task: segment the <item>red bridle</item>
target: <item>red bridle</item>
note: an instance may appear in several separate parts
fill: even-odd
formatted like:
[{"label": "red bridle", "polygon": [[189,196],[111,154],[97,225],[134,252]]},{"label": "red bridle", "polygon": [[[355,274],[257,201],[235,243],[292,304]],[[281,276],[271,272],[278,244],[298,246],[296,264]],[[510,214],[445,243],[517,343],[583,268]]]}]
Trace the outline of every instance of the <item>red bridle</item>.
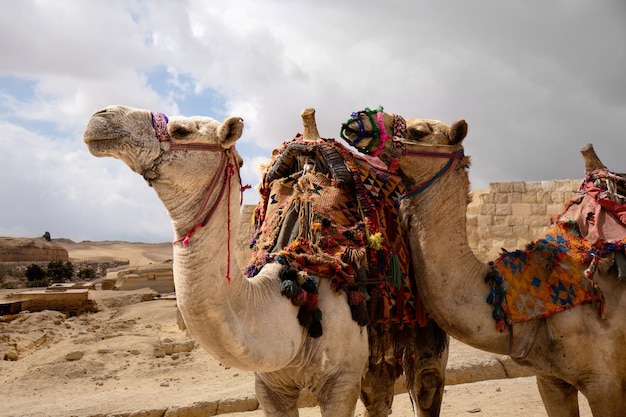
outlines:
[{"label": "red bridle", "polygon": [[[161,113],[151,113],[152,123],[155,130],[155,134],[161,145],[161,152],[149,169],[144,172],[144,176],[151,186],[151,181],[158,179],[158,174],[156,170],[164,152],[179,150],[221,152],[220,162],[215,175],[212,179],[196,217],[192,228],[183,236],[174,240],[172,244],[182,243],[185,247],[189,245],[190,238],[199,229],[207,225],[213,216],[227,189],[229,198],[228,205],[228,264],[227,279],[230,283],[230,224],[231,216],[230,209],[231,179],[236,173],[239,178],[239,182],[241,186],[241,179],[239,171],[239,166],[236,156],[234,145],[227,149],[218,144],[202,143],[173,143],[167,129],[168,117]],[[216,194],[217,198],[207,210],[207,205],[211,196]],[[240,188],[241,193],[250,186],[248,185]],[[206,215],[202,218],[202,213],[206,211]]]}]

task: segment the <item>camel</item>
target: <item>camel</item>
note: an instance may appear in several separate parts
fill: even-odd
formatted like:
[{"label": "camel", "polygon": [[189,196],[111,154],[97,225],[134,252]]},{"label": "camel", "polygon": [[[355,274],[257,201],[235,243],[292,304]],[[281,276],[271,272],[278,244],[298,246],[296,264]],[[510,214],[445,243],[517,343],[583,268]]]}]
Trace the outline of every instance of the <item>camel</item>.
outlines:
[{"label": "camel", "polygon": [[[540,394],[549,417],[579,417],[578,392],[586,396],[594,417],[623,416],[626,408],[626,302],[624,282],[617,278],[615,266],[594,267],[596,258],[584,254],[587,263],[567,271],[560,265],[573,260],[560,257],[558,249],[552,252],[561,264],[549,264],[574,281],[586,282],[591,294],[579,304],[553,314],[528,320],[510,320],[508,316],[516,306],[504,303],[506,286],[515,287],[516,281],[494,281],[494,262],[484,263],[475,256],[468,244],[466,233],[466,210],[469,199],[469,158],[463,154],[463,141],[467,133],[467,123],[462,119],[450,125],[432,119],[407,119],[379,110],[366,109],[356,113],[342,126],[342,137],[362,152],[376,154],[400,174],[409,190],[402,200],[401,213],[409,229],[412,260],[425,275],[418,282],[418,288],[429,311],[446,332],[462,342],[482,350],[511,356],[515,361],[532,369],[535,374]],[[510,261],[513,256],[531,256],[548,245],[548,233],[545,239],[530,244],[526,250],[502,254],[501,259]],[[582,150],[587,174],[603,166],[589,145]],[[567,212],[553,220],[554,226],[573,227]],[[610,245],[593,247],[608,253]],[[616,245],[622,248],[623,233]],[[569,209],[576,209],[577,204],[570,202]],[[555,274],[543,268],[543,275]]]},{"label": "camel", "polygon": [[[168,118],[162,114],[115,104],[95,112],[88,121],[83,137],[89,150],[95,157],[113,157],[119,159],[144,178],[155,191],[170,215],[174,234],[173,249],[173,271],[178,307],[188,331],[204,349],[225,365],[255,373],[255,394],[266,416],[298,416],[297,401],[301,390],[306,388],[316,397],[323,416],[353,416],[357,400],[361,394],[369,417],[389,415],[393,397],[393,383],[398,376],[396,363],[388,364],[382,352],[370,353],[368,338],[373,336],[368,329],[353,320],[346,294],[333,292],[327,279],[318,280],[318,307],[323,313],[323,334],[310,335],[298,320],[298,307],[281,294],[280,263],[268,263],[252,278],[245,277],[234,255],[242,190],[238,169],[242,161],[235,148],[235,143],[242,136],[243,120],[238,117],[229,117],[221,123],[203,116]],[[416,381],[409,390],[417,406],[415,416],[438,416],[443,390],[442,376],[448,354],[433,357],[427,346],[411,346],[419,368],[411,376]],[[315,140],[319,137],[311,111],[302,112],[305,136]]]}]

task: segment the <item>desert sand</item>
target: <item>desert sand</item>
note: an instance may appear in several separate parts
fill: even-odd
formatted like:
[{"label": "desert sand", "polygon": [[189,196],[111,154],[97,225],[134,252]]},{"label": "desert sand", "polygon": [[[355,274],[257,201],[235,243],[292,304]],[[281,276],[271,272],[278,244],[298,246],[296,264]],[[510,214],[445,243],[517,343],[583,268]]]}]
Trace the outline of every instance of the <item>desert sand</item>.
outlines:
[{"label": "desert sand", "polygon": [[[207,416],[219,414],[243,417],[263,416],[254,395],[253,374],[224,366],[198,347],[190,336],[178,327],[176,317],[176,303],[174,297],[157,297],[153,291],[147,289],[130,292],[112,291],[91,291],[90,296],[99,304],[99,312],[72,317],[54,311],[22,312],[16,317],[0,321],[0,359],[8,352],[14,360],[0,360],[0,416],[94,417],[99,416],[158,417]],[[504,379],[506,369],[509,375],[525,375],[506,358],[479,351],[453,340],[448,375],[457,381],[477,382],[447,384],[441,416],[526,417],[546,416],[533,376],[525,376]],[[94,258],[100,256],[127,258],[135,266],[171,259],[171,245],[116,242],[63,243],[70,253],[70,258]],[[412,416],[409,395],[402,393],[395,396],[393,411],[394,416]],[[300,415],[305,417],[321,415],[318,407],[306,407],[300,409]],[[591,417],[586,400],[581,395],[582,417]],[[359,402],[355,416],[363,416],[363,407]]]}]

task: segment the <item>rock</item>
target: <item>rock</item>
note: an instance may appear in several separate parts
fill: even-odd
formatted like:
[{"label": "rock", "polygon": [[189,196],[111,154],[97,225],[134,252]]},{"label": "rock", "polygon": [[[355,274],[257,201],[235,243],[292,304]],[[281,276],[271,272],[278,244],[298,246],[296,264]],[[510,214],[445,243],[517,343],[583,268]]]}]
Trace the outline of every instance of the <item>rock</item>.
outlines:
[{"label": "rock", "polygon": [[4,360],[13,361],[17,361],[19,357],[18,353],[17,351],[13,349],[14,350],[8,350],[4,355]]},{"label": "rock", "polygon": [[85,354],[81,351],[75,351],[69,353],[65,356],[65,360],[68,361],[76,361],[81,359],[84,355]]}]

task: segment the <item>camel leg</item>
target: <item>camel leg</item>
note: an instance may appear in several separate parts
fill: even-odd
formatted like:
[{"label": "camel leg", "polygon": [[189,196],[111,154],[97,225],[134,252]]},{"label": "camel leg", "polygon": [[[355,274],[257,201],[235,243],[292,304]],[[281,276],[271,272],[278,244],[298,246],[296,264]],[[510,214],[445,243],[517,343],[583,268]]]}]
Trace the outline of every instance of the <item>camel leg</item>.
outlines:
[{"label": "camel leg", "polygon": [[298,417],[298,412],[297,401],[299,397],[299,389],[292,387],[282,387],[278,390],[270,388],[265,380],[257,373],[255,376],[255,393],[261,407],[266,417]]},{"label": "camel leg", "polygon": [[559,379],[536,376],[536,380],[540,394],[549,417],[579,417],[578,390],[568,383]]},{"label": "camel leg", "polygon": [[322,417],[354,417],[357,402],[359,395],[361,384],[359,378],[362,373],[362,368],[357,372],[349,372],[339,375],[334,378],[328,378],[322,386],[316,386],[311,389],[318,400]]},{"label": "camel leg", "polygon": [[416,341],[412,346],[407,346],[403,362],[406,378],[407,389],[412,401],[415,416],[424,417],[439,417],[445,386],[445,372],[448,360],[449,350],[449,336],[432,320],[428,327],[423,329],[417,329],[418,333],[414,336]]},{"label": "camel leg", "polygon": [[362,379],[361,390],[361,400],[365,407],[364,417],[386,417],[390,414],[394,396],[394,388],[395,382],[401,373],[401,369],[389,362],[383,361],[382,363],[376,364],[370,364],[369,369]]},{"label": "camel leg", "polygon": [[623,417],[626,409],[626,386],[619,376],[607,376],[605,380],[596,383],[582,391],[588,401],[593,416],[612,417]]},{"label": "camel leg", "polygon": [[[438,368],[428,366],[421,369],[416,373],[407,371],[406,375],[407,389],[411,398],[416,415],[420,417],[439,417],[444,392],[445,378],[445,374]],[[437,361],[436,357],[433,362]]]}]

